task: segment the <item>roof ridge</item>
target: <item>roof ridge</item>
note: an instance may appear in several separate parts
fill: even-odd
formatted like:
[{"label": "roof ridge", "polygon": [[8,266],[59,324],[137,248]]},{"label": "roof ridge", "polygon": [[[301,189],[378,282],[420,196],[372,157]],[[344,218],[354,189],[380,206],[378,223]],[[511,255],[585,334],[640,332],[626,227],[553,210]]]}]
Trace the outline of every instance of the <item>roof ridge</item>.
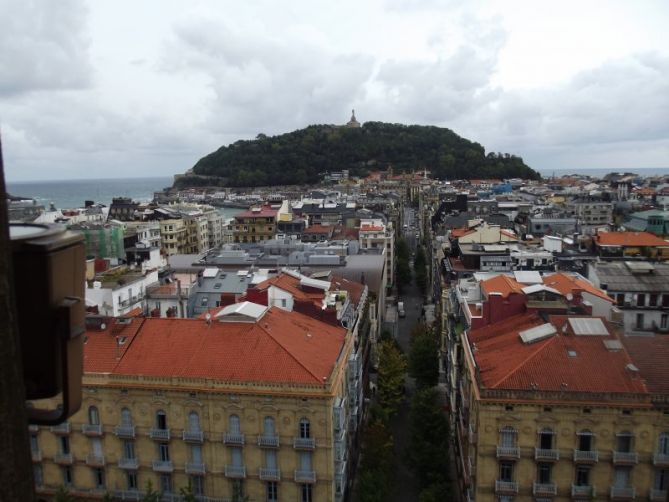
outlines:
[{"label": "roof ridge", "polygon": [[515,367],[511,370],[504,376],[494,383],[492,387],[495,388],[509,378],[524,366],[542,351],[546,347],[550,345],[553,341],[557,339],[558,333],[557,336],[553,336],[547,340],[542,340],[543,343],[531,354]]},{"label": "roof ridge", "polygon": [[[305,365],[283,344],[278,340],[276,338],[273,333],[267,330],[262,326],[259,326],[262,331],[264,332],[280,347],[299,365],[311,375],[315,378],[314,379],[320,383],[322,383],[322,379],[317,375],[315,374]],[[273,312],[271,313],[277,312],[269,309],[267,313]],[[258,323],[255,324],[258,326]]]},{"label": "roof ridge", "polygon": [[[138,324],[136,328],[130,337],[130,340],[127,346],[125,346],[123,350],[119,351],[118,356],[114,364],[112,371],[115,371],[118,366],[127,354],[138,335],[147,318],[145,317],[141,317],[137,318],[133,318],[139,320]],[[132,322],[130,326],[132,326],[136,323]],[[116,342],[118,349],[118,341],[114,341]],[[117,336],[115,334],[115,339]],[[120,336],[125,336],[124,334]]]}]

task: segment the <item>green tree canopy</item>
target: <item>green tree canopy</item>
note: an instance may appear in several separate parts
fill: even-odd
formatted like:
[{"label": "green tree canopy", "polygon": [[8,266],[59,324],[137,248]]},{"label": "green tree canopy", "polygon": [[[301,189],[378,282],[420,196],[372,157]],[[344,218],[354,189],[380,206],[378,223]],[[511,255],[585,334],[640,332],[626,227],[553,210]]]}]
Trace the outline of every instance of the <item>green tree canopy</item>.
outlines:
[{"label": "green tree canopy", "polygon": [[412,330],[411,345],[408,360],[409,375],[416,379],[416,385],[419,389],[436,386],[438,382],[439,370],[439,341],[438,336],[435,331],[420,323]]},{"label": "green tree canopy", "polygon": [[405,376],[407,366],[406,359],[397,346],[393,341],[384,341],[379,344],[379,365],[377,381],[378,395],[378,401],[385,412],[389,415],[395,413],[403,401]]}]

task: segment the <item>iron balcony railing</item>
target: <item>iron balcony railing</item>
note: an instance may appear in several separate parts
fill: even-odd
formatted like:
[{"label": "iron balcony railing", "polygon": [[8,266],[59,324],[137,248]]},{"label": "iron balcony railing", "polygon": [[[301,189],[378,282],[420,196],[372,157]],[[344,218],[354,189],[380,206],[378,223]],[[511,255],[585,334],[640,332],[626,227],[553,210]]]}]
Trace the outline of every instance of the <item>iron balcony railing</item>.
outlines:
[{"label": "iron balcony railing", "polygon": [[224,435],[224,443],[226,444],[243,446],[245,443],[245,436],[240,433],[235,433],[226,432]]},{"label": "iron balcony railing", "polygon": [[168,460],[154,460],[152,463],[153,470],[157,472],[162,472],[171,473],[174,469],[172,461]]},{"label": "iron balcony railing", "polygon": [[579,450],[575,449],[574,451],[573,460],[576,462],[593,463],[598,461],[598,450]]},{"label": "iron balcony railing", "polygon": [[495,491],[499,493],[518,494],[518,483],[513,481],[495,480]]},{"label": "iron balcony railing", "polygon": [[630,500],[635,498],[635,487],[622,487],[612,486],[610,490],[610,499],[617,499]]},{"label": "iron balcony railing", "polygon": [[316,479],[316,474],[314,470],[307,470],[299,469],[294,471],[294,479],[296,483],[315,483]]},{"label": "iron balcony railing", "polygon": [[88,454],[86,458],[86,464],[93,467],[101,467],[105,465],[105,459],[103,455],[92,454]]},{"label": "iron balcony railing", "polygon": [[629,452],[613,451],[613,457],[612,459],[614,464],[634,464],[638,463],[638,452]]},{"label": "iron balcony railing", "polygon": [[138,469],[139,465],[138,459],[136,458],[120,458],[118,464],[119,468],[123,469],[136,470]]},{"label": "iron balcony railing", "polygon": [[135,427],[131,425],[119,425],[114,428],[114,432],[116,436],[120,438],[131,439],[135,439]]},{"label": "iron balcony railing", "polygon": [[294,437],[293,443],[294,449],[302,449],[313,450],[315,447],[315,438],[308,438]]},{"label": "iron balcony railing", "polygon": [[497,458],[513,458],[517,459],[520,458],[520,451],[519,447],[515,446],[497,446]]},{"label": "iron balcony railing", "polygon": [[257,435],[257,442],[258,446],[268,448],[275,448],[279,447],[280,441],[278,435]]},{"label": "iron balcony railing", "polygon": [[549,449],[535,448],[535,460],[546,461],[559,461],[559,450],[555,449]]},{"label": "iron balcony railing", "polygon": [[533,482],[533,495],[538,496],[552,496],[557,494],[557,487],[556,483],[550,482],[552,483],[545,483]]},{"label": "iron balcony railing", "polygon": [[225,465],[224,472],[226,477],[235,478],[246,478],[246,470],[245,466],[237,465]]},{"label": "iron balcony railing", "polygon": [[650,492],[650,497],[649,497],[651,502],[666,502],[667,500],[667,490],[655,489],[651,489]]},{"label": "iron balcony railing", "polygon": [[264,481],[280,481],[280,469],[276,468],[259,468],[259,478]]},{"label": "iron balcony railing", "polygon": [[198,443],[202,443],[203,441],[204,435],[202,431],[184,430],[182,436],[183,441],[187,442]]},{"label": "iron balcony railing", "polygon": [[152,428],[150,431],[150,438],[152,439],[169,441],[171,436],[170,431],[170,429]]},{"label": "iron balcony railing", "polygon": [[571,493],[572,497],[583,498],[587,498],[594,497],[596,492],[594,486],[588,485],[576,485],[572,484]]},{"label": "iron balcony railing", "polygon": [[185,472],[188,474],[205,474],[206,471],[205,464],[201,462],[187,462],[185,466]]}]

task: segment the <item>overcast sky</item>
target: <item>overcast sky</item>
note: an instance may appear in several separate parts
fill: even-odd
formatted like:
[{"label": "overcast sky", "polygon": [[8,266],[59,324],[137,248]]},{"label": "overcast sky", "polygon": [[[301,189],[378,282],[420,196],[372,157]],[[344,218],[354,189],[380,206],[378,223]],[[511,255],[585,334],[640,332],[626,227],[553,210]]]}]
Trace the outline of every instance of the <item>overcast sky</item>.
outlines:
[{"label": "overcast sky", "polygon": [[315,123],[346,123],[354,107],[358,120],[441,125],[482,144],[488,150],[516,153],[535,169],[669,167],[669,1],[413,0],[298,1],[0,0],[0,120],[7,180],[158,176],[186,171],[202,156],[234,140],[291,131]]}]

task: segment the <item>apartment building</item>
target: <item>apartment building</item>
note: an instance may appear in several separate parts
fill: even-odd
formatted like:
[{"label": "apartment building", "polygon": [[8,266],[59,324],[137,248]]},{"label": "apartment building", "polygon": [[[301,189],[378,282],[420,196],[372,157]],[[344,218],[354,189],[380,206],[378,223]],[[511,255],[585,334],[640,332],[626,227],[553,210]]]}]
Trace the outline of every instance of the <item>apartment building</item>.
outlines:
[{"label": "apartment building", "polygon": [[146,272],[141,272],[130,270],[125,267],[117,267],[97,276],[86,284],[86,307],[96,307],[98,312],[103,315],[116,317],[128,315],[132,313],[143,313],[146,309],[146,292],[148,287],[158,285],[159,281],[158,271],[154,269]]},{"label": "apartment building", "polygon": [[394,285],[395,274],[394,249],[394,232],[391,224],[386,225],[382,219],[361,219],[360,223],[359,236],[360,247],[363,249],[383,249],[386,261],[387,277],[388,285]]},{"label": "apartment building", "polygon": [[596,229],[606,227],[613,222],[613,203],[599,200],[579,199],[575,199],[565,203],[565,208],[571,215],[577,219],[581,233],[588,234],[595,233]]},{"label": "apartment building", "polygon": [[324,323],[299,313],[246,302],[225,307],[206,319],[165,319],[151,318],[124,319],[90,318],[84,350],[84,398],[81,410],[68,421],[56,427],[31,427],[31,442],[38,495],[49,496],[62,484],[77,498],[99,498],[108,491],[121,500],[141,500],[149,481],[162,495],[162,500],[179,500],[179,489],[190,484],[199,501],[206,502],[228,501],[237,496],[266,501],[288,500],[306,502],[344,500],[349,482],[347,474],[355,459],[349,457],[349,434],[356,426],[349,394],[360,382],[362,365],[354,358],[354,338],[342,327]]},{"label": "apartment building", "polygon": [[601,232],[592,238],[595,249],[600,258],[607,260],[625,258],[629,259],[640,258],[648,260],[669,260],[669,241],[664,240],[648,232]]},{"label": "apartment building", "polygon": [[233,239],[235,243],[253,243],[273,239],[276,234],[277,216],[278,211],[270,206],[263,206],[259,207],[254,207],[247,211],[242,212],[234,216],[233,235]]},{"label": "apartment building", "polygon": [[191,247],[188,229],[184,220],[179,218],[171,218],[160,221],[160,232],[162,244],[162,251],[168,256],[179,254],[189,254]]}]

